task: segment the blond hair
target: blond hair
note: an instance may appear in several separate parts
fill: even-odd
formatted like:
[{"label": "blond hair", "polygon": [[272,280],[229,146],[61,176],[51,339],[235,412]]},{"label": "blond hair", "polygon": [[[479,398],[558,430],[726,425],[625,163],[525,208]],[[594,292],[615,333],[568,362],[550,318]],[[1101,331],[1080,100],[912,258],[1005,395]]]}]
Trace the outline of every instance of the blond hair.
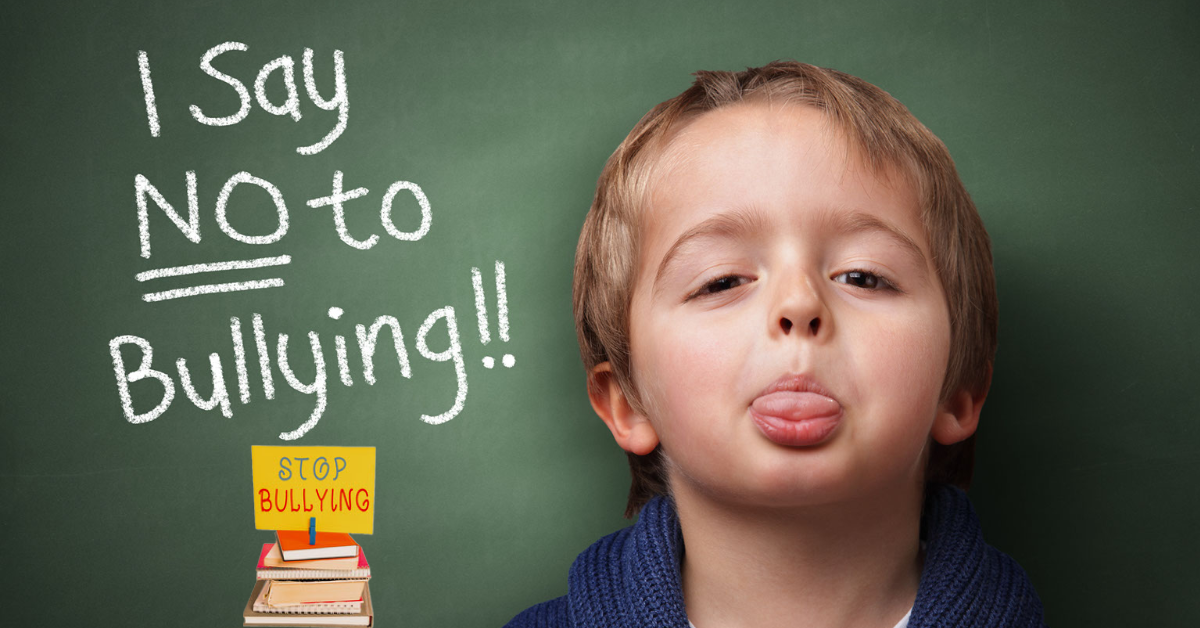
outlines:
[{"label": "blond hair", "polygon": [[[631,370],[629,313],[640,252],[640,220],[648,174],[671,133],[687,121],[707,111],[760,98],[816,108],[844,135],[877,175],[897,171],[909,177],[919,193],[922,222],[949,309],[951,342],[948,366],[939,399],[944,400],[957,390],[987,391],[996,347],[998,310],[990,243],[986,230],[944,144],[892,96],[875,86],[843,72],[790,61],[778,61],[741,72],[700,71],[692,86],[679,95],[656,106],[640,120],[607,161],[599,177],[593,202],[584,223],[576,253],[573,287],[573,308],[582,359],[589,375],[588,388],[598,385],[590,374],[596,365],[609,361],[613,377],[636,412],[645,410]],[[650,497],[669,492],[661,447],[644,456],[628,453],[632,479],[626,515],[631,518]],[[973,436],[950,447],[933,443],[925,478],[967,487],[972,475],[975,440]]]}]

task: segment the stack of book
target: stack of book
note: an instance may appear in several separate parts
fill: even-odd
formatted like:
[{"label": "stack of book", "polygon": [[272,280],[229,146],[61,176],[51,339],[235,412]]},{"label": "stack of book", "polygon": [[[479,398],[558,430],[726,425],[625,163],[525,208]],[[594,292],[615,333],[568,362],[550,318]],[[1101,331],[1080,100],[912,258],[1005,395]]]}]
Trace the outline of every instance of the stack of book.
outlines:
[{"label": "stack of book", "polygon": [[369,588],[370,569],[362,549],[347,533],[317,533],[316,544],[310,545],[308,531],[277,531],[275,543],[264,543],[258,561],[256,582],[243,614],[245,626],[269,625],[274,626],[373,626],[373,616]]}]

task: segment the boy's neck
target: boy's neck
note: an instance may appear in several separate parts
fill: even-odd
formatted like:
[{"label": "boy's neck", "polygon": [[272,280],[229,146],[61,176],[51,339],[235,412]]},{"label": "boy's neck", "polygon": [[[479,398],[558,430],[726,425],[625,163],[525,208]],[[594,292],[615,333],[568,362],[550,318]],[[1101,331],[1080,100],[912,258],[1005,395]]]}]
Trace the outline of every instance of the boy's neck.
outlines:
[{"label": "boy's neck", "polygon": [[680,481],[673,489],[685,544],[682,572],[683,595],[689,619],[699,628],[779,627],[801,625],[830,627],[855,626],[891,628],[910,610],[917,592],[923,560],[920,553],[919,534],[922,487],[918,482],[858,498],[852,503],[783,510],[723,503]]}]

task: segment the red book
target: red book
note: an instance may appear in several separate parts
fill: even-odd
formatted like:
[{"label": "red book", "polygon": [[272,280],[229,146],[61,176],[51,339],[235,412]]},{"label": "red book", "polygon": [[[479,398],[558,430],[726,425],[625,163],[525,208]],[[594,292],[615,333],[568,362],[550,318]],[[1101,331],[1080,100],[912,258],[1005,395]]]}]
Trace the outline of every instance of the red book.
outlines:
[{"label": "red book", "polygon": [[[294,561],[284,561],[275,543],[264,543],[260,555],[257,567],[258,570],[280,569],[284,571],[313,570],[333,571],[340,570],[370,570],[363,548],[359,547],[359,556],[351,557]],[[278,576],[278,579],[293,579],[285,576]],[[337,577],[329,575],[330,579]]]},{"label": "red book", "polygon": [[277,530],[276,535],[278,544],[284,561],[320,559],[325,558],[352,557],[359,555],[359,547],[348,533],[328,532],[316,532],[315,544],[309,544],[310,534],[308,530]]}]

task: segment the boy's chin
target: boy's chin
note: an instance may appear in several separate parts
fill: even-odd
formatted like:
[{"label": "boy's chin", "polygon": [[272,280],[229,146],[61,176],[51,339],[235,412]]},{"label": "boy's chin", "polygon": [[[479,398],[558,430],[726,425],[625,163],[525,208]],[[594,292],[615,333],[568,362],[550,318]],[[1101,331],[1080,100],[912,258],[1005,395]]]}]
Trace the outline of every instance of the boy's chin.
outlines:
[{"label": "boy's chin", "polygon": [[871,477],[855,471],[831,466],[822,468],[818,465],[808,465],[805,469],[775,468],[759,469],[745,477],[737,477],[729,474],[703,486],[687,486],[690,482],[671,482],[678,500],[680,491],[708,501],[745,509],[784,510],[868,503],[886,503],[910,493],[918,500],[922,482],[906,478]]}]

